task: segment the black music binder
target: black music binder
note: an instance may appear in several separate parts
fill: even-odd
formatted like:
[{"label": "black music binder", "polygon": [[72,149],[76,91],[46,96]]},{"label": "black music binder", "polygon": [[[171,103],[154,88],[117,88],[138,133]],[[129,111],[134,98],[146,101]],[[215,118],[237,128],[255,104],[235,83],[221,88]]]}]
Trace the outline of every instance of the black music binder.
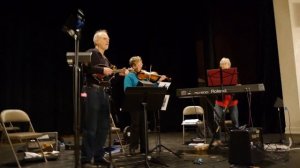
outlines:
[{"label": "black music binder", "polygon": [[126,88],[125,95],[126,95],[124,104],[123,108],[126,110],[132,110],[136,111],[141,109],[142,105],[142,103],[147,103],[147,110],[152,111],[154,111],[160,109],[163,103],[164,97],[167,92],[167,90],[166,88],[154,87],[141,87],[137,86],[139,87],[130,87]]}]

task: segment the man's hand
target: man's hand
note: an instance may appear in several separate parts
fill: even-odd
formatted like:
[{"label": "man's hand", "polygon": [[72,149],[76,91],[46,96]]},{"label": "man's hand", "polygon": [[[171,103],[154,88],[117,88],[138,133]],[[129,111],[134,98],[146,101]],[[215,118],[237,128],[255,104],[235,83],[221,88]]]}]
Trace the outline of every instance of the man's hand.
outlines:
[{"label": "man's hand", "polygon": [[113,72],[113,70],[111,68],[105,67],[103,69],[103,74],[106,76],[108,76],[112,74]]},{"label": "man's hand", "polygon": [[125,68],[122,68],[119,74],[121,76],[126,76],[129,72],[129,70]]}]

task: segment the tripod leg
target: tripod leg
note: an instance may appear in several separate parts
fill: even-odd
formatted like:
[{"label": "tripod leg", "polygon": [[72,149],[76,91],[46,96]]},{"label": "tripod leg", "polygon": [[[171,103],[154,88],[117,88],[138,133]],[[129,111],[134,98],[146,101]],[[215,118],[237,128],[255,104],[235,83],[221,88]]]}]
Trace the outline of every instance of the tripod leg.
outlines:
[{"label": "tripod leg", "polygon": [[170,167],[168,165],[157,158],[152,158],[149,160],[153,163],[165,166],[166,167]]},{"label": "tripod leg", "polygon": [[179,158],[181,158],[181,156],[170,149],[163,145],[161,145],[159,146],[164,148]]},{"label": "tripod leg", "polygon": [[160,127],[160,112],[158,109],[157,116],[157,120],[154,121],[157,123],[155,123],[157,131],[157,143],[156,147],[153,148],[150,152],[150,153],[156,150],[157,148],[158,150],[159,154],[161,151],[161,147],[165,148],[167,150],[175,155],[180,158],[180,156],[176,153],[174,152],[170,149],[161,144],[161,140]]}]

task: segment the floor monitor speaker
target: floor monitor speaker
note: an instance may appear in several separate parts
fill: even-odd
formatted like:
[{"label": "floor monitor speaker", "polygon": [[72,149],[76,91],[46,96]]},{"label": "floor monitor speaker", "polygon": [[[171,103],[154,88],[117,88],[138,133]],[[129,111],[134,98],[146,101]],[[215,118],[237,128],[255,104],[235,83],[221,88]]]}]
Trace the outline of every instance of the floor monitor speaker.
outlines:
[{"label": "floor monitor speaker", "polygon": [[246,166],[250,166],[263,160],[264,156],[264,149],[263,144],[262,129],[258,128],[248,128],[243,130],[236,129],[238,130],[232,130],[230,131],[229,152],[229,162],[230,164]]}]

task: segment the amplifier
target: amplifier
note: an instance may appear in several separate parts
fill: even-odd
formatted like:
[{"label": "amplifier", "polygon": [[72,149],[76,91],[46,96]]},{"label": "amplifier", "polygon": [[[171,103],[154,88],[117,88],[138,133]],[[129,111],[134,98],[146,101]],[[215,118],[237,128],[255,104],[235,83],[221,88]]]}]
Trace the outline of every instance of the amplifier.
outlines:
[{"label": "amplifier", "polygon": [[260,128],[247,128],[249,129],[239,130],[232,130],[230,131],[229,152],[229,160],[228,160],[230,164],[245,166],[251,166],[263,160],[264,156],[264,150],[262,133],[262,129]]}]

